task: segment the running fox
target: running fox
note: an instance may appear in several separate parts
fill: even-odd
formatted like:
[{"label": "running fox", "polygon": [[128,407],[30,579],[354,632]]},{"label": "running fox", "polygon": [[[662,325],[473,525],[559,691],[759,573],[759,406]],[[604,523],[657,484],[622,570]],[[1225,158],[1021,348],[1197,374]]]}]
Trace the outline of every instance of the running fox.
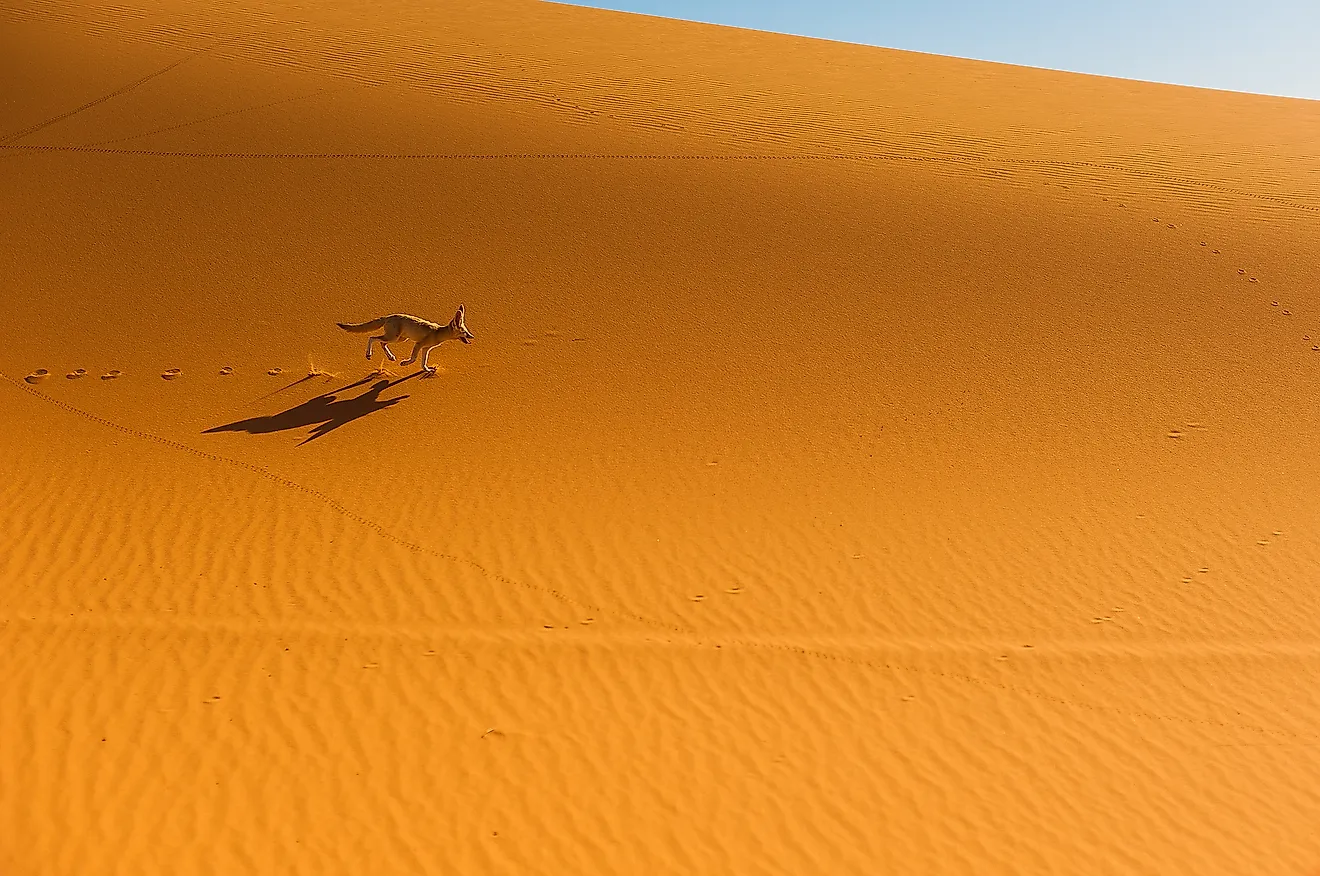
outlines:
[{"label": "running fox", "polygon": [[402,339],[415,341],[411,356],[401,364],[410,365],[422,355],[422,367],[429,374],[434,374],[436,369],[429,365],[429,355],[432,349],[447,340],[456,338],[469,345],[474,338],[465,325],[465,307],[460,305],[453,319],[446,325],[441,325],[405,314],[394,314],[359,324],[336,323],[339,327],[349,332],[363,333],[384,328],[382,333],[369,338],[366,353],[367,360],[372,359],[372,345],[378,341],[390,361],[397,361],[395,356],[386,343]]}]

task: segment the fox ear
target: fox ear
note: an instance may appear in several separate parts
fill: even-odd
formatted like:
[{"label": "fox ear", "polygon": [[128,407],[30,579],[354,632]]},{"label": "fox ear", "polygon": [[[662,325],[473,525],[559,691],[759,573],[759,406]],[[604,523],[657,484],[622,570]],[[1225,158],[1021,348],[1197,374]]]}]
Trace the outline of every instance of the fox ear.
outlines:
[{"label": "fox ear", "polygon": [[462,322],[465,314],[465,306],[461,303],[455,315],[454,319],[455,323]]}]

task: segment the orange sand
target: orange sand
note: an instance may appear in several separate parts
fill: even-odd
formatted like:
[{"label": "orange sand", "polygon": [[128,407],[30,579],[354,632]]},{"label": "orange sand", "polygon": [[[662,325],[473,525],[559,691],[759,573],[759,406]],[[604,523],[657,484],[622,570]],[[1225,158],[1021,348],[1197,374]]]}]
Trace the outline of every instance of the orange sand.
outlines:
[{"label": "orange sand", "polygon": [[[962,61],[516,0],[416,3],[74,5],[23,0],[0,8],[0,424],[0,873],[1305,874],[1320,870],[1320,502],[1320,273],[1320,105]],[[371,378],[362,338],[333,326],[400,310],[444,322],[462,302],[477,343],[439,347],[436,380]]]}]

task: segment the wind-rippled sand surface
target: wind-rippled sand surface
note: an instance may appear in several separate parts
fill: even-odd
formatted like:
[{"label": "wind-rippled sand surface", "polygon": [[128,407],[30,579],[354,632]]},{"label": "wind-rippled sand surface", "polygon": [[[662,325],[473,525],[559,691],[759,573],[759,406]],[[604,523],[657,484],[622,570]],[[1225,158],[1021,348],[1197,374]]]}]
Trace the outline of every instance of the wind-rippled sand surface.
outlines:
[{"label": "wind-rippled sand surface", "polygon": [[[1320,192],[1318,104],[1054,73],[513,0],[438,4],[180,4],[8,3],[0,8],[0,320],[0,654],[0,870],[6,874],[170,873],[1313,874],[1320,868],[1319,510]],[[435,379],[363,355],[365,339],[334,327],[401,310],[444,323],[463,302],[476,343],[437,348]]]}]

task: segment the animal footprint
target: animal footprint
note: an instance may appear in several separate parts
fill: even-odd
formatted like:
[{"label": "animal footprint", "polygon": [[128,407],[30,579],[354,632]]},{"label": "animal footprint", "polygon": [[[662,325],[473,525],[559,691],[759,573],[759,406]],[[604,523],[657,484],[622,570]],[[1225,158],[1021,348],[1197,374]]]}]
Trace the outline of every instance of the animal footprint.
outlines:
[{"label": "animal footprint", "polygon": [[181,377],[181,369],[175,368],[171,368],[162,373],[161,377],[166,380],[174,380]]},{"label": "animal footprint", "polygon": [[113,369],[101,375],[100,380],[107,381],[115,379],[122,375],[122,371],[117,369]]},{"label": "animal footprint", "polygon": [[277,366],[269,369],[266,373],[271,376],[277,376],[282,373],[282,368]]},{"label": "animal footprint", "polygon": [[232,366],[225,366],[220,369],[219,374],[222,376],[228,376],[233,374],[234,370]]},{"label": "animal footprint", "polygon": [[42,368],[32,372],[24,378],[27,383],[34,384],[41,382],[49,377],[49,370]]},{"label": "animal footprint", "polygon": [[87,374],[85,369],[80,368],[66,374],[66,378],[72,380],[80,379]]}]

